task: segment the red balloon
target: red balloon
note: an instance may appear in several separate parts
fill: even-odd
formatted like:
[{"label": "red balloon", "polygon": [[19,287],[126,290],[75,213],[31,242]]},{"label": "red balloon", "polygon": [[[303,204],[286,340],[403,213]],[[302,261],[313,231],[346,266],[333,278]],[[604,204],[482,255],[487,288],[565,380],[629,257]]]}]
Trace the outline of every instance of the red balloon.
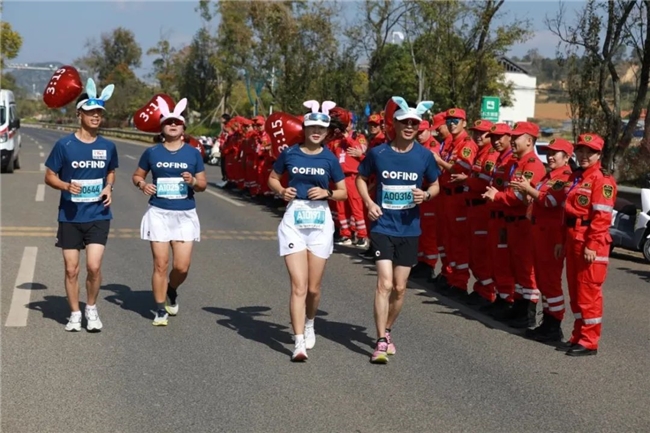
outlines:
[{"label": "red balloon", "polygon": [[171,112],[175,106],[175,103],[171,97],[165,94],[155,94],[147,104],[135,112],[134,117],[134,124],[137,129],[144,132],[157,133],[161,131],[161,127],[160,123],[161,115],[160,110],[157,104],[157,98],[161,97],[168,103]]},{"label": "red balloon", "polygon": [[270,115],[265,122],[265,129],[271,142],[271,153],[273,157],[277,158],[284,149],[293,145],[300,143],[304,141],[304,134],[302,120],[297,117],[281,112],[277,112]]},{"label": "red balloon", "polygon": [[45,88],[43,95],[43,102],[50,108],[61,108],[76,100],[82,92],[82,83],[78,71],[72,66],[65,65],[56,70]]},{"label": "red balloon", "polygon": [[399,109],[399,106],[390,98],[385,107],[384,114],[385,131],[385,135],[391,140],[395,139],[394,121],[393,117],[395,112]]},{"label": "red balloon", "polygon": [[203,146],[200,142],[199,140],[192,136],[188,135],[184,135],[184,139],[188,144],[196,149],[200,152],[202,159],[204,159],[206,155],[205,150]]}]

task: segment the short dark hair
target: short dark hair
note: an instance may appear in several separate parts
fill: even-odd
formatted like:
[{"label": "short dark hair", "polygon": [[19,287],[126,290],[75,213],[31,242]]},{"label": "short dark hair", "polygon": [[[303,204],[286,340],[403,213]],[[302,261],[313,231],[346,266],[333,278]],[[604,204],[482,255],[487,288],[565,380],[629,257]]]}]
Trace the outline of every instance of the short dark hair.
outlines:
[{"label": "short dark hair", "polygon": [[225,120],[227,122],[231,120],[231,115],[227,113],[223,113],[221,116],[221,118]]},{"label": "short dark hair", "polygon": [[89,98],[88,94],[84,92],[78,97],[76,101],[75,106],[81,102],[81,101],[88,100]]}]

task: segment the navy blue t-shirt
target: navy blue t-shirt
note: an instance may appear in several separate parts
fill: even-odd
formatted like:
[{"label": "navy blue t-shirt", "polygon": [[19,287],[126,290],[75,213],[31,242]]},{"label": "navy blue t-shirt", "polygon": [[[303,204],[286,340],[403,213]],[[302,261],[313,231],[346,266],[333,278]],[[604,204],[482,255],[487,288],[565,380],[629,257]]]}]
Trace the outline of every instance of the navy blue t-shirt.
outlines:
[{"label": "navy blue t-shirt", "polygon": [[377,179],[377,188],[375,201],[381,208],[383,215],[371,224],[371,232],[400,237],[417,236],[421,235],[420,224],[420,212],[418,207],[413,201],[412,188],[422,188],[424,178],[431,183],[437,180],[440,171],[431,151],[427,149],[417,142],[414,142],[412,149],[404,153],[395,152],[388,142],[375,147],[368,152],[358,168],[359,174],[367,178],[374,173]]},{"label": "navy blue t-shirt", "polygon": [[58,222],[84,223],[102,220],[112,220],[112,213],[109,207],[105,207],[101,193],[105,186],[107,174],[118,167],[118,158],[115,144],[99,135],[93,143],[85,143],[80,140],[73,133],[58,140],[55,144],[45,163],[46,167],[55,172],[62,181],[70,183],[74,182],[82,185],[82,190],[80,194],[74,195],[67,191],[61,191]]},{"label": "navy blue t-shirt", "polygon": [[345,178],[342,169],[338,160],[328,148],[324,147],[320,153],[312,155],[304,153],[298,144],[285,149],[279,156],[273,166],[273,170],[280,175],[287,171],[289,179],[289,186],[295,188],[297,192],[296,199],[303,200],[309,200],[307,191],[313,187],[319,187],[324,189],[328,189],[330,180],[337,183]]},{"label": "navy blue t-shirt", "polygon": [[139,161],[138,166],[142,169],[152,174],[153,183],[156,187],[156,193],[149,198],[149,205],[168,210],[189,210],[195,208],[194,191],[182,178],[181,173],[188,172],[194,176],[198,173],[206,171],[200,152],[186,142],[181,148],[171,153],[163,144],[157,144],[145,150]]}]

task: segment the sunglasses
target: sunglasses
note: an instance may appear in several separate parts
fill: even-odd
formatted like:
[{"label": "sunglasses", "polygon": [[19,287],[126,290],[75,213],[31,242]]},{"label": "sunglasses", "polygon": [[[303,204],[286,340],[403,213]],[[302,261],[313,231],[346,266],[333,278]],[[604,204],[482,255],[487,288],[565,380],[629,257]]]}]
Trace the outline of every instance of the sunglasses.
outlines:
[{"label": "sunglasses", "polygon": [[315,121],[329,123],[330,121],[330,116],[326,114],[320,113],[309,113],[304,116],[304,120],[307,121]]},{"label": "sunglasses", "polygon": [[404,126],[409,126],[417,128],[420,124],[420,121],[413,119],[405,119],[403,120],[397,121]]},{"label": "sunglasses", "polygon": [[456,125],[460,123],[461,119],[455,118],[449,118],[451,119],[446,119],[445,121],[447,125]]},{"label": "sunglasses", "polygon": [[178,119],[172,119],[165,121],[163,124],[163,126],[180,126],[184,125],[184,123]]}]

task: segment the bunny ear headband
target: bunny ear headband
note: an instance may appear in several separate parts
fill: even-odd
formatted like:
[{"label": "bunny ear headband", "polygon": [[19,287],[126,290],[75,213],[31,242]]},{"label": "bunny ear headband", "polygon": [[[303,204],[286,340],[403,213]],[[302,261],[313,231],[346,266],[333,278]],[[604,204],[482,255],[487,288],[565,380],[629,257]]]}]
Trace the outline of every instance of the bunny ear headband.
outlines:
[{"label": "bunny ear headband", "polygon": [[[336,106],[336,103],[329,101],[324,101],[321,106],[317,100],[310,100],[303,103],[304,106],[311,109],[311,113],[306,114],[304,117],[304,126],[320,126],[328,128],[331,120],[329,114],[330,110]],[[319,107],[321,111],[319,113]]]},{"label": "bunny ear headband", "polygon": [[161,115],[160,123],[163,124],[167,120],[171,119],[175,119],[180,120],[185,125],[185,120],[181,113],[185,110],[187,104],[187,99],[185,98],[181,99],[176,105],[173,111],[170,112],[169,106],[166,101],[162,98],[158,96],[157,102]]},{"label": "bunny ear headband", "polygon": [[422,115],[427,111],[433,107],[434,103],[433,101],[423,101],[418,104],[416,108],[409,107],[406,101],[401,97],[395,96],[391,99],[401,108],[394,113],[394,118],[399,121],[407,119],[412,119],[422,121]]},{"label": "bunny ear headband", "polygon": [[93,79],[89,78],[86,84],[85,90],[89,98],[78,102],[76,108],[88,111],[89,110],[100,109],[105,110],[104,106],[106,101],[110,99],[113,93],[115,87],[112,83],[104,88],[98,99],[96,85]]}]

